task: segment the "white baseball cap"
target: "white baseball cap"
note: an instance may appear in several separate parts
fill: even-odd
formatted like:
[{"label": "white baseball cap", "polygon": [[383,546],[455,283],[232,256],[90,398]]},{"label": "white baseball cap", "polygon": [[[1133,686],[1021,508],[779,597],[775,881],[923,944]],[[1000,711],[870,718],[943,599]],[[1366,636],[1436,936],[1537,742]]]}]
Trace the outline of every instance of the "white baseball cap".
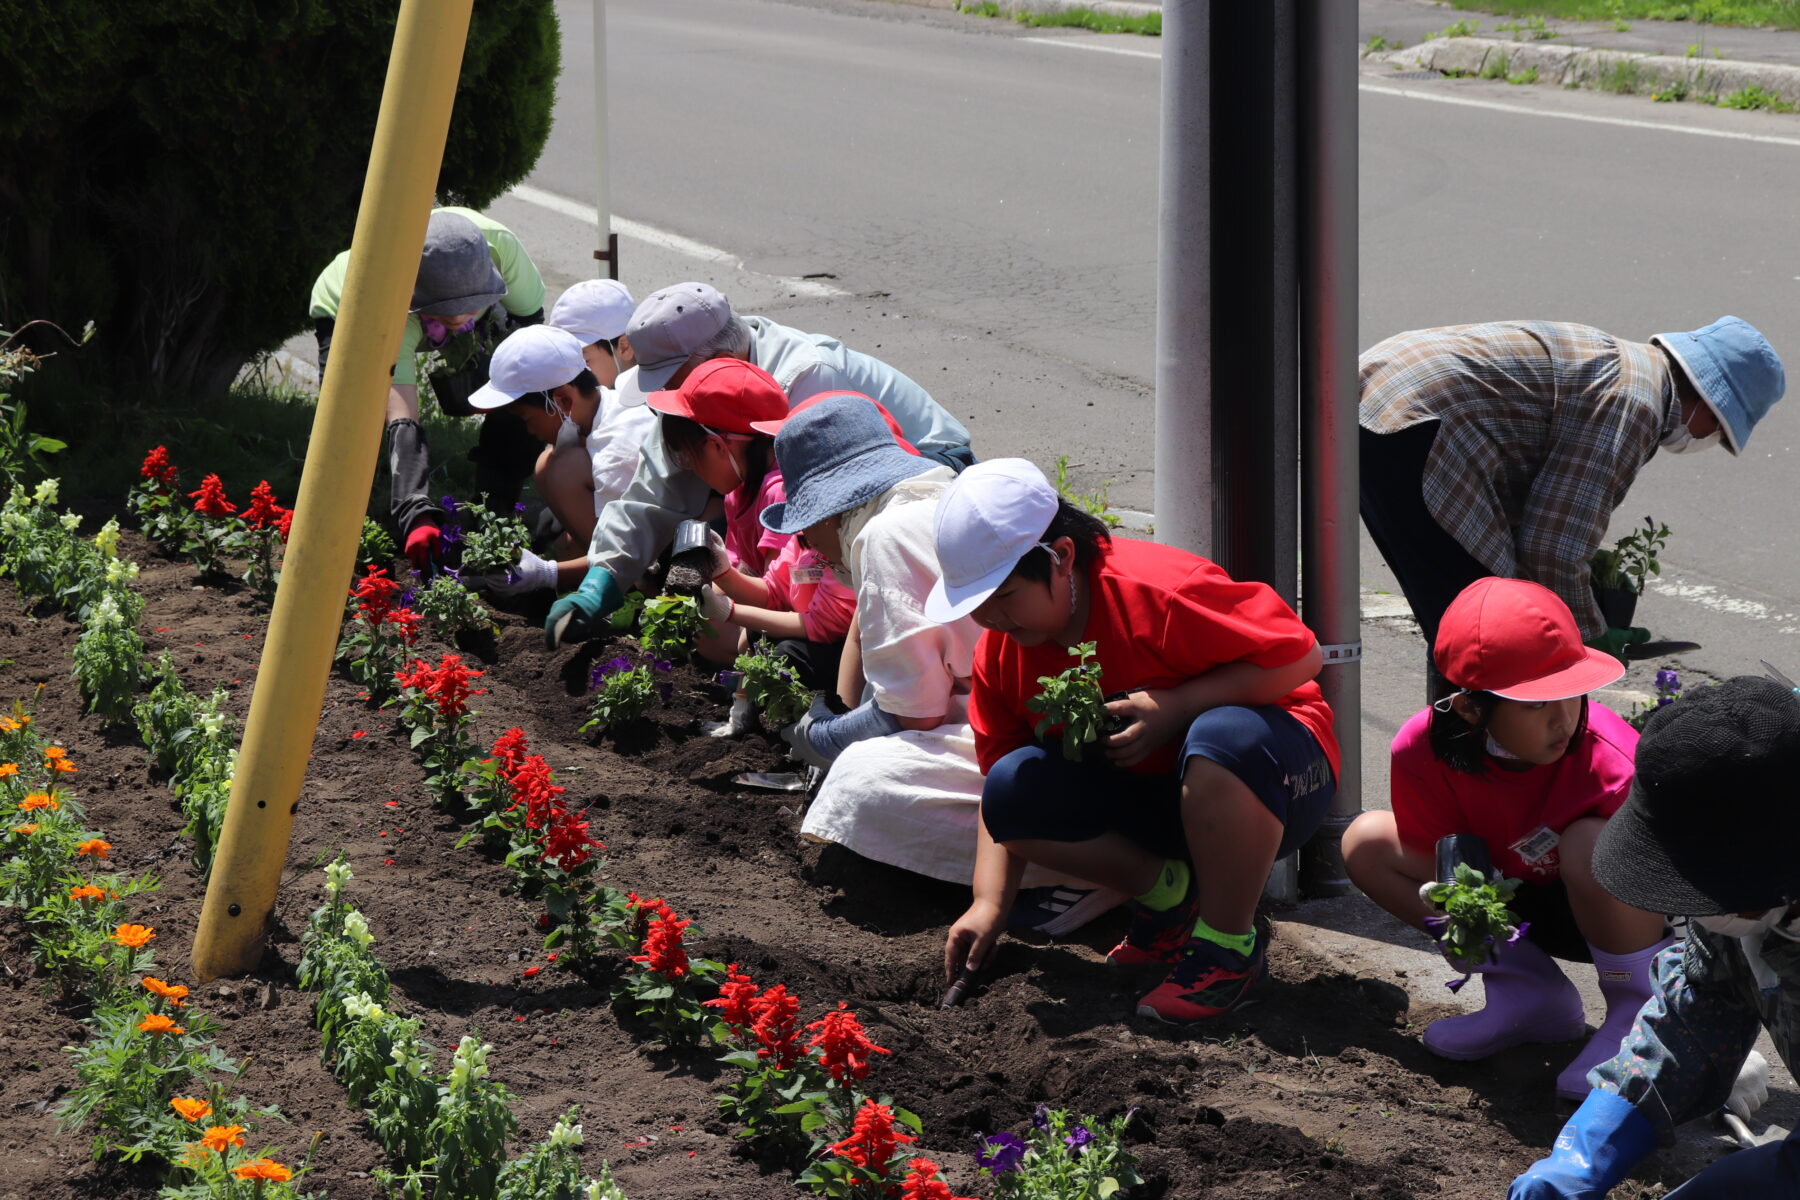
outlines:
[{"label": "white baseball cap", "polygon": [[546,392],[571,382],[586,369],[582,343],[570,331],[545,325],[533,325],[516,330],[501,342],[492,355],[488,382],[469,396],[469,402],[476,410],[494,410],[511,403],[528,393]]},{"label": "white baseball cap", "polygon": [[1059,509],[1058,494],[1035,464],[1017,457],[981,461],[962,472],[938,500],[934,538],[940,575],[925,601],[925,612],[932,620],[947,623],[969,614],[1001,586],[1026,554],[1041,544]]},{"label": "white baseball cap", "polygon": [[613,278],[578,281],[562,293],[550,310],[547,324],[573,333],[584,346],[603,340],[612,342],[625,333],[636,304],[626,286]]}]

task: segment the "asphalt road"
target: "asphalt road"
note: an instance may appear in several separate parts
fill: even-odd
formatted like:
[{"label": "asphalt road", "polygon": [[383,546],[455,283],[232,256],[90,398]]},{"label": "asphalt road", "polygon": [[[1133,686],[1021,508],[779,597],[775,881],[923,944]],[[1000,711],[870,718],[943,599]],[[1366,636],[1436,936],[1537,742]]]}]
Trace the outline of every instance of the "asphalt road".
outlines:
[{"label": "asphalt road", "polygon": [[[841,336],[909,371],[970,424],[982,455],[1023,454],[1046,466],[1067,453],[1078,483],[1111,483],[1115,503],[1148,508],[1151,497],[1159,42],[1063,33],[873,0],[608,0],[613,208],[627,223],[623,275],[639,296],[683,277],[715,281],[740,307]],[[1361,96],[1362,344],[1411,327],[1510,317],[1581,320],[1636,339],[1735,313],[1759,325],[1800,372],[1800,259],[1793,254],[1793,197],[1800,194],[1800,119],[1469,80],[1399,81],[1365,74]],[[1713,677],[1753,670],[1760,656],[1800,669],[1800,538],[1791,515],[1800,401],[1790,400],[1765,421],[1743,460],[1718,452],[1652,461],[1616,518],[1620,529],[1651,513],[1676,528],[1661,580],[1639,610],[1658,635],[1703,643],[1679,665]],[[555,132],[525,195],[504,198],[493,210],[523,233],[554,285],[593,273],[591,232],[572,217],[594,192],[590,4],[561,0],[565,63]],[[1366,627],[1364,745],[1368,803],[1385,793],[1385,740],[1418,702],[1420,642],[1401,621]],[[1392,578],[1366,541],[1361,566],[1371,614]],[[1636,668],[1628,684],[1645,687],[1654,663]],[[680,237],[726,252],[708,258]]]}]

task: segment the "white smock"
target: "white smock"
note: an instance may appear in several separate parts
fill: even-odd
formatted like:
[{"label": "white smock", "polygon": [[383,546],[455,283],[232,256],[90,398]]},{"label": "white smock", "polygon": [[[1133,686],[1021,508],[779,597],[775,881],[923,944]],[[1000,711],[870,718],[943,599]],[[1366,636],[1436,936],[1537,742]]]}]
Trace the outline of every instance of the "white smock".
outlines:
[{"label": "white smock", "polygon": [[800,827],[805,838],[840,844],[865,857],[948,882],[971,884],[975,865],[983,781],[966,712],[974,649],[981,632],[969,616],[945,625],[927,618],[922,605],[938,576],[934,534],[937,500],[955,474],[945,466],[902,482],[841,518],[840,534],[853,589],[867,685],[864,695],[895,716],[928,717],[946,713],[944,722],[931,730],[906,730],[853,743],[835,760]]},{"label": "white smock", "polygon": [[584,444],[591,465],[594,511],[597,519],[605,507],[624,493],[636,473],[643,444],[649,435],[657,426],[657,412],[643,405],[624,406],[613,388],[601,387],[600,404]]}]

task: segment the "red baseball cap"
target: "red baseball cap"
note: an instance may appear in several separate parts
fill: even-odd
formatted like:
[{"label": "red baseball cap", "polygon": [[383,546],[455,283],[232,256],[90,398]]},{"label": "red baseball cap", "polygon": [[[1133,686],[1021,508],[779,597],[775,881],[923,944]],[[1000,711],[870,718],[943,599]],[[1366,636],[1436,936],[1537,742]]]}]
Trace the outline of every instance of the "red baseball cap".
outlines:
[{"label": "red baseball cap", "polygon": [[1441,620],[1434,651],[1436,666],[1450,683],[1465,690],[1489,692],[1506,699],[1537,702],[1578,697],[1618,681],[1626,668],[1611,655],[1584,645],[1570,610],[1560,597],[1539,583],[1488,576],[1471,584],[1451,603]]},{"label": "red baseball cap", "polygon": [[646,404],[657,412],[683,417],[720,432],[751,434],[755,423],[786,417],[789,401],[786,393],[769,374],[748,361],[726,357],[709,360],[692,370],[678,389],[652,392],[646,398]]},{"label": "red baseball cap", "polygon": [[879,402],[861,393],[845,390],[836,390],[817,394],[796,404],[778,419],[753,423],[754,430],[772,437],[778,434],[787,418],[825,400],[841,397],[856,397],[871,401],[893,434],[898,445],[909,454],[918,455],[920,451],[904,437],[901,427],[889,410]]}]

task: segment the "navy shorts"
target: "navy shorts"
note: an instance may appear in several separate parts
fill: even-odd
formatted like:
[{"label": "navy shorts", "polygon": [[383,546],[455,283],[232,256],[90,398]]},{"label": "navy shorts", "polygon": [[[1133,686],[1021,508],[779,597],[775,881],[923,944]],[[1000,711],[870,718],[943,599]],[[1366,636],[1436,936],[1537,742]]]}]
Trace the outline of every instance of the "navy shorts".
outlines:
[{"label": "navy shorts", "polygon": [[1086,748],[1081,762],[1065,760],[1059,739],[1020,748],[997,761],[987,774],[982,797],[982,815],[990,836],[1000,843],[1023,839],[1069,842],[1088,841],[1107,832],[1119,832],[1153,853],[1176,858],[1189,857],[1180,806],[1181,778],[1189,759],[1199,756],[1219,765],[1243,782],[1285,826],[1278,858],[1292,852],[1309,839],[1325,819],[1335,792],[1335,780],[1323,748],[1300,722],[1277,706],[1225,706],[1202,713],[1189,727],[1178,771],[1162,776],[1137,774],[1114,767],[1097,745]]}]

